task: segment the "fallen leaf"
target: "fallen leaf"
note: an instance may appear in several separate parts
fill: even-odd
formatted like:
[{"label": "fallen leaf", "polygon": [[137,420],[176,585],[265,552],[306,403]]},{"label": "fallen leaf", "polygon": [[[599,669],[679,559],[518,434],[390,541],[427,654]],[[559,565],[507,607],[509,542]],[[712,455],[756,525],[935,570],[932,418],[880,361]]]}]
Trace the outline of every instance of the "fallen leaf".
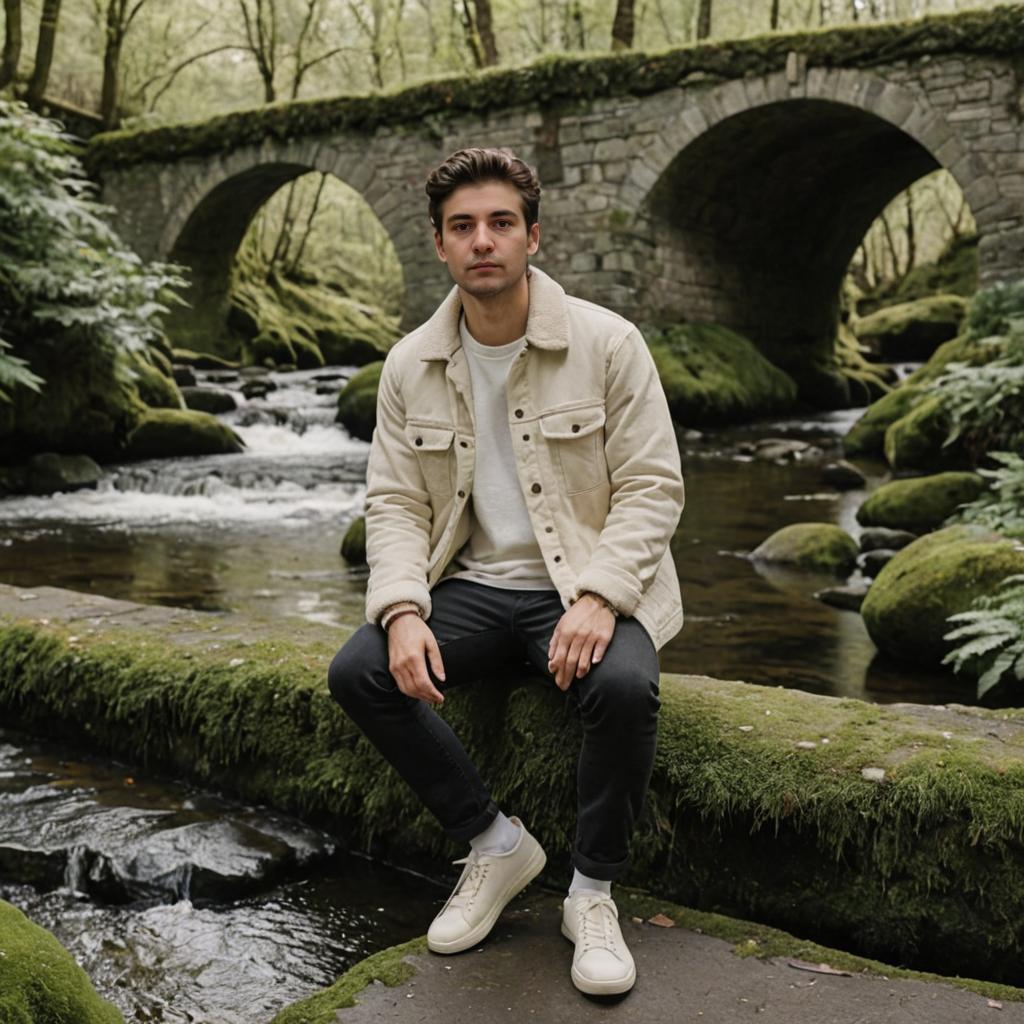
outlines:
[{"label": "fallen leaf", "polygon": [[1000,1011],[1003,1007],[1002,1002],[992,999],[988,999],[987,1006],[991,1008],[1000,1009]]},{"label": "fallen leaf", "polygon": [[648,923],[665,928],[675,927],[675,922],[664,914],[659,913],[648,919]]},{"label": "fallen leaf", "polygon": [[787,963],[791,967],[802,970],[823,974],[843,976],[849,977],[852,976],[850,972],[834,968],[825,963],[813,964],[809,962],[800,960],[792,960]]}]

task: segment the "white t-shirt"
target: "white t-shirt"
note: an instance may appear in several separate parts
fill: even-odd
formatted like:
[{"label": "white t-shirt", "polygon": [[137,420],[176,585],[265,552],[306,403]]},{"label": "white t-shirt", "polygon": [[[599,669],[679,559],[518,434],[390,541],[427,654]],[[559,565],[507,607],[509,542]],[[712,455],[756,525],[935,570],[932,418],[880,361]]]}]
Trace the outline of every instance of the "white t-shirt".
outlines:
[{"label": "white t-shirt", "polygon": [[475,470],[471,504],[473,527],[469,539],[452,560],[455,571],[446,574],[505,589],[556,589],[550,578],[538,545],[517,475],[507,410],[506,381],[512,363],[525,346],[525,335],[515,341],[498,346],[484,345],[470,335],[463,316],[460,320],[460,333],[470,372],[476,430]]}]

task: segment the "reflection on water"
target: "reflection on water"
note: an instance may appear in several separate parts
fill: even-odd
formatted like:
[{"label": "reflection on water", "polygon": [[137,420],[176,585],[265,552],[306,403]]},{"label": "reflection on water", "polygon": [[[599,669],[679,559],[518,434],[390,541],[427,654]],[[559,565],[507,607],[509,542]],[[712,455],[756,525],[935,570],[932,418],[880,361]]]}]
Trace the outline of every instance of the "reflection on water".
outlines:
[{"label": "reflection on water", "polygon": [[[362,622],[366,571],[348,568],[337,553],[346,527],[362,511],[367,447],[333,423],[335,399],[321,379],[339,370],[269,375],[278,386],[265,397],[245,401],[225,418],[245,436],[250,448],[241,455],[156,461],[112,467],[100,491],[50,497],[0,500],[0,579],[23,586],[56,585],[145,602],[240,612],[252,617],[278,620],[289,617],[354,628]],[[972,686],[947,672],[916,671],[881,663],[857,613],[826,606],[812,596],[835,578],[764,570],[745,556],[777,528],[799,521],[833,522],[857,536],[855,513],[866,491],[841,492],[822,482],[823,464],[842,455],[839,439],[859,413],[858,409],[746,425],[710,433],[682,443],[687,505],[672,545],[681,581],[687,625],[662,651],[663,670],[703,674],[876,701],[972,701]],[[814,445],[819,454],[781,463],[761,461],[749,454],[750,442],[765,437],[799,438]],[[885,467],[863,463],[871,489],[884,479]]]}]

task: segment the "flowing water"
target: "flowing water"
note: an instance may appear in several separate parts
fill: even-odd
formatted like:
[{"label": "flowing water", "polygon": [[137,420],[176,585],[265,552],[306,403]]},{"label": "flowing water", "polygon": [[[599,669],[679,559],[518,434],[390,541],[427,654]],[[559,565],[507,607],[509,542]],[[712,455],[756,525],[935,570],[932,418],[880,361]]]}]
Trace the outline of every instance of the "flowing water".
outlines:
[{"label": "flowing water", "polygon": [[[244,807],[182,785],[141,778],[129,767],[101,763],[0,730],[0,894],[56,934],[130,1021],[253,1023],[269,1020],[280,1007],[329,983],[347,966],[378,949],[421,933],[445,893],[415,877],[337,853],[331,838],[262,808]],[[337,392],[349,369],[267,374],[270,390],[264,397],[242,398],[240,374],[199,372],[200,382],[235,391],[239,407],[224,415],[248,445],[244,454],[112,465],[96,491],[0,500],[0,581],[25,586],[54,585],[143,602],[234,611],[265,621],[299,619],[352,628],[362,623],[366,571],[345,566],[338,549],[347,524],[362,512],[367,448],[333,422]],[[687,506],[672,545],[681,580],[687,625],[662,651],[662,668],[876,701],[971,702],[971,687],[948,673],[907,669],[877,655],[858,614],[824,605],[813,595],[835,579],[759,566],[746,557],[767,535],[790,522],[834,522],[856,535],[855,511],[867,492],[885,479],[885,467],[866,464],[867,488],[842,492],[822,482],[823,465],[841,455],[840,439],[859,409],[685,435],[682,444]],[[807,444],[792,459],[764,461],[754,451],[765,437],[793,438]]]}]

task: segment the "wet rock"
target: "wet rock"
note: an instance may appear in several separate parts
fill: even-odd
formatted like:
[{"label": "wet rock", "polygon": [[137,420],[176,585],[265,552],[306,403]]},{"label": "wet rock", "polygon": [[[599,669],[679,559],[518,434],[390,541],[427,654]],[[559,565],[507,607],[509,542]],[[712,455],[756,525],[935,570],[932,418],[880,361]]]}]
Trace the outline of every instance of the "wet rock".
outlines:
[{"label": "wet rock", "polygon": [[268,377],[270,371],[267,367],[261,366],[245,366],[240,368],[239,375],[244,380],[263,378]]},{"label": "wet rock", "polygon": [[[168,408],[179,409],[183,407],[182,395],[173,377],[173,372],[166,374],[152,362],[140,353],[133,353],[131,363],[139,396],[146,405],[152,408]],[[159,353],[154,353],[153,358],[160,359]]]},{"label": "wet rock", "polygon": [[76,1024],[123,1024],[124,1019],[120,1011],[99,996],[84,971],[53,935],[31,921],[19,909],[0,899],[0,934],[3,938],[0,959],[0,1019],[5,1021],[72,1022]]},{"label": "wet rock", "polygon": [[923,361],[929,358],[940,344],[956,337],[967,308],[967,299],[958,295],[935,295],[909,302],[883,308],[853,323],[852,327],[859,341],[868,345],[875,355],[883,361]]},{"label": "wet rock", "polygon": [[938,397],[932,396],[924,399],[905,415],[890,425],[885,434],[884,445],[885,457],[896,471],[912,470],[930,472],[968,467],[970,463],[966,452],[956,443],[946,446],[945,441],[949,434],[950,420]]},{"label": "wet rock", "polygon": [[862,531],[859,540],[861,552],[884,548],[896,551],[917,539],[917,534],[904,530],[900,530],[883,527],[869,527]]},{"label": "wet rock", "polygon": [[342,382],[347,380],[351,376],[347,373],[338,371],[329,371],[326,372],[314,374],[311,379],[317,382]]},{"label": "wet rock", "polygon": [[359,566],[366,565],[366,547],[365,516],[360,516],[351,523],[342,540],[340,551],[341,555],[350,565]]},{"label": "wet rock", "polygon": [[196,386],[197,382],[195,371],[191,366],[185,365],[175,365],[173,368],[173,376],[176,383],[180,386]]},{"label": "wet rock", "polygon": [[756,560],[784,563],[807,569],[819,570],[844,575],[853,568],[858,550],[856,542],[842,529],[832,524],[811,522],[792,524],[777,531],[764,541],[751,555]]},{"label": "wet rock", "polygon": [[236,453],[243,450],[244,444],[231,428],[209,413],[190,410],[162,410],[151,410],[141,418],[138,424],[128,437],[125,453],[128,458],[156,458],[179,456]]},{"label": "wet rock", "polygon": [[269,379],[257,378],[258,379],[247,380],[242,386],[241,390],[246,399],[262,398],[271,392],[277,389],[277,385],[274,381]]},{"label": "wet rock", "polygon": [[28,466],[24,464],[18,465],[0,466],[0,496],[26,493],[28,486]]},{"label": "wet rock", "polygon": [[929,476],[891,481],[878,488],[859,508],[856,515],[857,521],[864,526],[880,526],[911,531],[920,534],[939,527],[960,505],[975,500],[987,487],[985,479],[978,474],[965,472],[947,472]]},{"label": "wet rock", "polygon": [[376,402],[381,373],[384,364],[382,360],[361,368],[351,377],[339,395],[336,420],[344,425],[352,436],[370,442],[376,423]]},{"label": "wet rock", "polygon": [[214,414],[234,411],[237,407],[237,401],[233,392],[225,389],[206,387],[184,387],[182,391],[182,395],[188,408]]},{"label": "wet rock", "polygon": [[223,371],[216,371],[210,372],[205,375],[205,380],[210,383],[217,384],[233,383],[239,379],[240,372],[235,370],[225,370]]},{"label": "wet rock", "polygon": [[951,644],[942,637],[952,629],[947,620],[949,616],[967,610],[978,596],[992,592],[1007,575],[1024,572],[1024,547],[987,529],[972,525],[954,525],[919,538],[896,554],[875,579],[862,607],[862,614],[869,634],[878,648],[898,660],[938,667]]},{"label": "wet rock", "polygon": [[865,486],[866,479],[863,473],[855,466],[844,460],[827,464],[822,471],[822,478],[824,482],[842,490],[853,489]]},{"label": "wet rock", "polygon": [[104,472],[94,460],[85,455],[62,455],[54,453],[43,453],[32,457],[28,464],[28,492],[35,494],[49,494],[57,492],[65,492],[96,487]]},{"label": "wet rock", "polygon": [[866,579],[856,582],[838,586],[825,588],[816,592],[814,596],[825,604],[845,610],[859,611],[870,586],[870,581]]},{"label": "wet rock", "polygon": [[172,349],[174,363],[187,365],[197,369],[217,370],[238,369],[240,364],[236,361],[223,358],[210,353],[203,353],[188,349]]},{"label": "wet rock", "polygon": [[892,558],[896,552],[890,549],[877,548],[866,552],[862,552],[858,557],[857,564],[864,574],[872,578],[876,577],[881,570]]},{"label": "wet rock", "polygon": [[753,454],[755,458],[765,461],[795,462],[820,457],[824,454],[821,449],[805,441],[786,438],[766,438],[755,441]]}]

